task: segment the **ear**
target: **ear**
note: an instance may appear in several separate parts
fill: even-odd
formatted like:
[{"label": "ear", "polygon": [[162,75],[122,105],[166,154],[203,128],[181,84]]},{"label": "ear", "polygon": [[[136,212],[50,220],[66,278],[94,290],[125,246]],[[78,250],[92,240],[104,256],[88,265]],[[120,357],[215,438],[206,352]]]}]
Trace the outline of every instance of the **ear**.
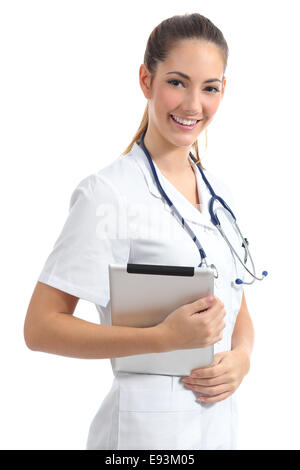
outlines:
[{"label": "ear", "polygon": [[146,64],[141,64],[140,68],[139,69],[139,82],[142,90],[146,99],[150,99],[151,97],[151,89],[150,84],[151,78],[151,74],[145,65]]},{"label": "ear", "polygon": [[222,88],[221,95],[221,99],[223,98],[225,90],[226,84],[226,78],[224,75],[223,79]]}]

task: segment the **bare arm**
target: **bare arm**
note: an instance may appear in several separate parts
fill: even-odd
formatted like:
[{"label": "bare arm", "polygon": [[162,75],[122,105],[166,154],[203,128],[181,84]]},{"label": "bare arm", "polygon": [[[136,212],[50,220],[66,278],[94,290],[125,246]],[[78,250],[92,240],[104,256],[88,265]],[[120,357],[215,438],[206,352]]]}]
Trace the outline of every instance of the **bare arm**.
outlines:
[{"label": "bare arm", "polygon": [[30,349],[45,352],[66,356],[80,358],[109,358],[156,352],[164,352],[164,342],[159,329],[155,327],[143,328],[124,327],[95,324],[78,318],[73,315],[79,299],[73,296],[41,282],[37,282],[28,308],[24,325],[24,336],[26,344]]},{"label": "bare arm", "polygon": [[43,283],[38,282],[33,293],[28,309],[24,326],[24,336],[26,344],[30,349],[45,352],[72,357],[83,358],[111,358],[141,354],[166,352],[178,349],[189,349],[208,346],[222,338],[222,331],[225,325],[223,319],[225,315],[224,305],[217,297],[203,298],[182,306],[169,313],[163,321],[152,327],[141,328],[101,325],[89,322],[73,316],[79,298]]},{"label": "bare arm", "polygon": [[232,337],[231,345],[233,350],[237,350],[245,354],[245,357],[247,357],[249,362],[253,347],[254,341],[254,329],[253,325],[247,306],[244,291],[243,294],[241,307],[237,317]]}]

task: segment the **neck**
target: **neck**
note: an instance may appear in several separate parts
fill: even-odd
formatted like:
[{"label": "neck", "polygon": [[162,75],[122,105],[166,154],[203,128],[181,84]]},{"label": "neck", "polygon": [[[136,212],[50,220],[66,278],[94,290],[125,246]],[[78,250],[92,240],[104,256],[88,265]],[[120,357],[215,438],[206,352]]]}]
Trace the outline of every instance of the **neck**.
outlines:
[{"label": "neck", "polygon": [[158,168],[164,172],[174,176],[179,176],[191,171],[191,164],[189,158],[190,147],[179,147],[173,145],[156,132],[151,130],[148,126],[144,139],[144,143],[152,159],[158,167]]}]

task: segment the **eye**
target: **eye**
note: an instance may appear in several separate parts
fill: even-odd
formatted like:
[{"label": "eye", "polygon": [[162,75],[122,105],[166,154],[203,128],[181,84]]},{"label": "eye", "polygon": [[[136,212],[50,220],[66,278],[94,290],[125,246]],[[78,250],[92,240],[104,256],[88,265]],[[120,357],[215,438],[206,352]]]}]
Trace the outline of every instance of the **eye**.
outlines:
[{"label": "eye", "polygon": [[176,87],[176,85],[174,85],[174,82],[183,84],[180,80],[174,79],[173,80],[169,80],[168,83],[173,84],[171,85]]},{"label": "eye", "polygon": [[213,90],[211,91],[210,92],[210,93],[215,94],[215,93],[219,93],[220,91],[219,89],[215,87],[209,86],[210,87],[206,87],[205,90]]},{"label": "eye", "polygon": [[[220,92],[220,91],[217,87],[209,86],[204,89],[207,90],[208,90],[210,94],[215,94]],[[183,85],[183,82],[177,79],[173,79],[168,81],[173,87],[179,87],[175,84],[181,83],[179,84]]]}]

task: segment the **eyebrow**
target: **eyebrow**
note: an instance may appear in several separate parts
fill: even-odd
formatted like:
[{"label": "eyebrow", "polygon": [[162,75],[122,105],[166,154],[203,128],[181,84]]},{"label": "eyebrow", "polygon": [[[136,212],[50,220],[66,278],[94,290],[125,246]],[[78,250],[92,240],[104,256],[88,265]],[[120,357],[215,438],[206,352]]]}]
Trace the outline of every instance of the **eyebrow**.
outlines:
[{"label": "eyebrow", "polygon": [[[177,74],[188,80],[191,80],[189,76],[181,72],[177,71],[174,71],[166,73],[166,75],[171,74]],[[221,83],[223,82],[220,79],[216,78],[211,78],[213,79],[209,79],[203,82],[204,83],[209,83],[217,81]]]}]

